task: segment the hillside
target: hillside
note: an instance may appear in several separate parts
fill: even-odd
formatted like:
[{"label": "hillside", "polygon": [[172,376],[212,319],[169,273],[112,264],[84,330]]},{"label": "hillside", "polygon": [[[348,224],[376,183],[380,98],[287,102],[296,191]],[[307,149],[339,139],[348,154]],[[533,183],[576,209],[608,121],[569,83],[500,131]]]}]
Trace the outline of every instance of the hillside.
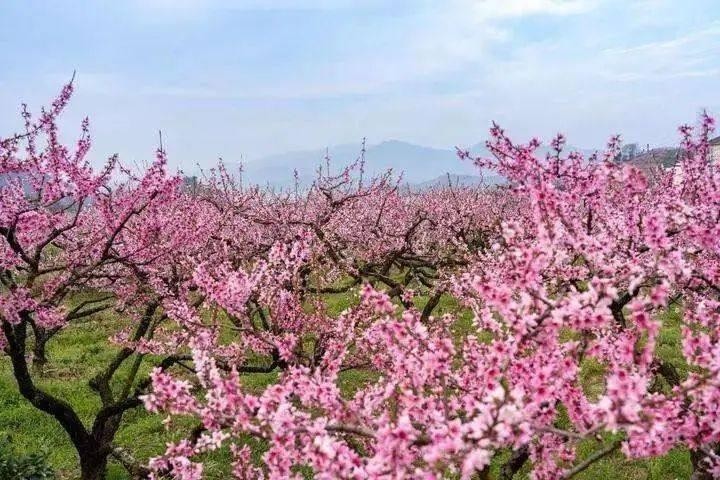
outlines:
[{"label": "hillside", "polygon": [[[423,146],[398,140],[389,140],[368,146],[365,153],[366,175],[378,174],[390,169],[397,175],[402,174],[404,183],[422,187],[446,183],[448,173],[463,184],[478,183],[481,174],[487,182],[498,183],[500,179],[488,177],[487,172],[482,172],[470,162],[459,159],[454,148],[443,149]],[[263,184],[280,187],[292,184],[294,173],[297,169],[301,185],[311,183],[318,166],[326,164],[326,154],[330,159],[330,166],[333,171],[356,160],[361,152],[361,144],[344,144],[331,147],[327,151],[323,149],[290,152],[268,156],[243,164],[243,176],[247,182]],[[477,143],[469,148],[472,154],[478,156],[490,155],[483,143]],[[591,150],[568,147],[568,150],[578,150],[585,154],[591,153]],[[231,164],[228,168],[238,170],[239,164]],[[546,147],[541,147],[539,151],[542,155],[548,151]]]}]

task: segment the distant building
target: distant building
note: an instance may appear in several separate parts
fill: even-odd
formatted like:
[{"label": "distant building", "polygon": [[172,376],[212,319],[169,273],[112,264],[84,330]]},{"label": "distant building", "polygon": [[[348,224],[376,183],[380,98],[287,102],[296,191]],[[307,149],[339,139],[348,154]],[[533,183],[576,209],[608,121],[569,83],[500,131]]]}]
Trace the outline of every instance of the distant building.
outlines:
[{"label": "distant building", "polygon": [[720,163],[720,135],[710,140],[709,144],[710,146],[710,162],[716,162]]}]

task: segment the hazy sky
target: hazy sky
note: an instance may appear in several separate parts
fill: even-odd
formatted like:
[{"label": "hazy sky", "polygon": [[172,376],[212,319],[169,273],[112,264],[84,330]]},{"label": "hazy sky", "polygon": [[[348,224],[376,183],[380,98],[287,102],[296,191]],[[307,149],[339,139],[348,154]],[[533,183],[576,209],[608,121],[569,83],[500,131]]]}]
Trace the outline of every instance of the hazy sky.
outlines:
[{"label": "hazy sky", "polygon": [[695,121],[701,107],[720,114],[720,11],[717,0],[433,0],[233,0],[23,1],[4,0],[0,5],[0,129],[3,135],[16,126],[19,102],[37,106],[49,100],[76,69],[77,92],[65,121],[68,133],[75,135],[80,117],[90,115],[97,159],[118,151],[127,162],[150,157],[157,143],[157,129],[162,129],[173,164],[189,169],[196,163],[209,165],[220,155],[229,161],[257,159],[265,154],[351,142],[399,139],[435,147],[472,144],[485,138],[490,121],[499,121],[518,139],[564,131],[572,144],[583,147],[599,147],[612,132],[653,144],[674,143],[678,123]]}]

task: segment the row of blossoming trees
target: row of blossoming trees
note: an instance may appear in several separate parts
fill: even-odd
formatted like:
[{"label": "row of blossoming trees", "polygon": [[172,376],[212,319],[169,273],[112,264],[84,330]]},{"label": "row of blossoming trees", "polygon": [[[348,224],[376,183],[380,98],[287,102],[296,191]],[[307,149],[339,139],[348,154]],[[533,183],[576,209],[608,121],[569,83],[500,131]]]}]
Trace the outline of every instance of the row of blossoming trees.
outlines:
[{"label": "row of blossoming trees", "polygon": [[[462,150],[459,157],[505,176],[509,185],[497,188],[448,187],[417,193],[404,190],[391,174],[364,179],[362,160],[335,175],[322,168],[312,187],[283,193],[242,185],[220,167],[189,192],[178,177],[167,175],[164,150],[143,173],[128,170],[114,157],[98,172],[85,160],[91,143],[86,122],[76,146],[59,142],[56,121],[73,91],[69,84],[52,106],[35,118],[23,109],[24,131],[0,141],[0,343],[24,398],[60,423],[77,449],[83,480],[103,479],[109,460],[122,463],[133,478],[201,479],[206,452],[229,448],[235,478],[490,478],[490,462],[500,462],[499,477],[508,480],[526,464],[535,479],[572,478],[606,456],[658,457],[677,447],[689,450],[695,479],[720,477],[720,173],[707,159],[712,120],[704,117],[698,130],[682,127],[681,173],[645,172],[611,162],[620,146],[614,138],[605,155],[588,158],[563,152],[563,137],[553,140],[551,154],[537,155],[538,141],[514,145],[497,126],[491,130],[491,159],[475,159]],[[100,401],[91,423],[83,422],[72,404],[42,388],[47,345],[68,326],[112,308],[128,320],[112,339],[115,355],[107,365],[90,366],[89,385]],[[195,417],[197,426],[150,463],[134,460],[131,448],[113,441],[127,411],[143,407],[168,417]],[[674,363],[658,354],[658,338],[670,309],[680,312],[682,345]],[[244,389],[243,376],[275,372],[278,379],[261,391]],[[339,315],[330,314],[327,297],[342,294],[356,299]],[[351,392],[339,384],[351,370],[363,373]],[[438,314],[443,297],[458,303],[454,313]],[[461,312],[472,312],[472,327],[457,329]],[[262,449],[262,462],[252,462],[249,444]],[[595,373],[590,386],[583,374],[590,364]],[[577,456],[578,445],[594,453]],[[142,374],[147,363],[154,365],[150,376]]]}]

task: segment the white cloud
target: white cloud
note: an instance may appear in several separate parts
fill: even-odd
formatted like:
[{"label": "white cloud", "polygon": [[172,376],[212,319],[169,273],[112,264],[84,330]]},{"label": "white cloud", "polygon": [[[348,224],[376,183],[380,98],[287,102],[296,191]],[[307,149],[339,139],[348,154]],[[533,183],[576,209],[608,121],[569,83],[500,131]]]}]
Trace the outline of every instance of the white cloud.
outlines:
[{"label": "white cloud", "polygon": [[343,94],[365,94],[382,93],[405,84],[441,80],[443,76],[462,73],[467,67],[492,63],[487,51],[492,47],[512,41],[513,31],[509,22],[520,17],[535,15],[565,16],[585,13],[597,5],[597,0],[443,0],[423,3],[424,7],[411,14],[395,18],[389,32],[367,31],[368,36],[380,35],[382,42],[359,43],[348,59],[341,62],[331,62],[318,68],[316,77],[305,83],[296,78],[281,90],[292,95],[331,96]]},{"label": "white cloud", "polygon": [[[541,15],[558,16],[577,15],[594,9],[600,0],[431,0],[392,4],[378,0],[142,0],[137,0],[146,21],[168,22],[177,21],[192,21],[213,10],[220,9],[251,10],[264,9],[348,9],[348,18],[354,14],[352,10],[372,6],[398,8],[399,13],[390,21],[386,18],[371,18],[355,36],[333,39],[345,49],[343,58],[318,58],[312,69],[270,79],[264,78],[252,84],[223,84],[221,79],[212,79],[210,84],[197,85],[189,78],[184,85],[153,85],[140,87],[141,92],[191,98],[313,98],[379,94],[408,85],[439,80],[445,76],[461,72],[470,66],[492,62],[487,53],[491,47],[512,41],[513,33],[510,23],[520,17]],[[404,10],[403,5],[413,7]]]},{"label": "white cloud", "polygon": [[674,38],[641,44],[623,48],[607,49],[601,52],[597,61],[602,65],[601,73],[609,79],[620,81],[656,81],[676,78],[717,76],[720,71],[720,23],[714,23],[709,26]]},{"label": "white cloud", "polygon": [[470,1],[466,0],[462,2],[478,17],[482,19],[491,19],[537,15],[571,15],[584,13],[590,11],[599,3],[595,0],[478,0]]},{"label": "white cloud", "polygon": [[[313,58],[294,62],[295,45],[273,44],[268,55],[231,60],[235,65],[208,64],[186,75],[156,73],[128,74],[119,64],[117,74],[78,71],[78,92],[124,97],[121,103],[115,98],[102,98],[117,118],[103,119],[132,133],[138,126],[122,117],[132,106],[140,111],[151,135],[159,125],[168,130],[168,138],[194,138],[174,151],[193,162],[202,159],[204,143],[226,155],[241,151],[258,154],[338,143],[367,136],[380,140],[391,137],[440,146],[481,139],[491,118],[500,121],[521,139],[537,134],[547,138],[559,128],[570,135],[571,141],[582,146],[601,145],[608,135],[617,132],[648,142],[675,141],[675,124],[692,119],[699,106],[720,106],[720,97],[708,85],[720,76],[720,24],[692,15],[678,19],[679,6],[670,0],[629,5],[623,0],[408,0],[409,9],[398,8],[390,18],[381,15],[388,3],[362,0],[361,6],[380,5],[380,9],[355,17],[355,1],[282,0],[278,2],[206,0],[152,0],[153,8],[178,9],[178,17],[219,9],[295,8],[350,9],[327,16],[342,23],[317,35],[327,35],[328,49],[311,39]],[[298,24],[294,37],[314,34]],[[51,83],[55,87],[68,79],[63,74]],[[548,26],[563,25],[563,29],[548,31]],[[662,16],[661,27],[650,20]],[[246,42],[261,41],[254,37],[242,38]],[[244,103],[217,100],[253,100]]]},{"label": "white cloud", "polygon": [[[382,0],[135,0],[136,5],[148,8],[167,9],[191,9],[206,8],[242,10],[307,10],[354,9],[371,6],[389,6]],[[537,14],[564,15],[581,13],[589,10],[596,4],[598,0],[433,0],[425,2],[416,2],[417,7],[432,6],[444,8],[454,3],[481,14],[486,18],[512,17]]]},{"label": "white cloud", "polygon": [[365,6],[382,5],[382,0],[135,0],[136,6],[147,10],[172,11],[211,9],[238,10],[323,10],[356,8]]}]

